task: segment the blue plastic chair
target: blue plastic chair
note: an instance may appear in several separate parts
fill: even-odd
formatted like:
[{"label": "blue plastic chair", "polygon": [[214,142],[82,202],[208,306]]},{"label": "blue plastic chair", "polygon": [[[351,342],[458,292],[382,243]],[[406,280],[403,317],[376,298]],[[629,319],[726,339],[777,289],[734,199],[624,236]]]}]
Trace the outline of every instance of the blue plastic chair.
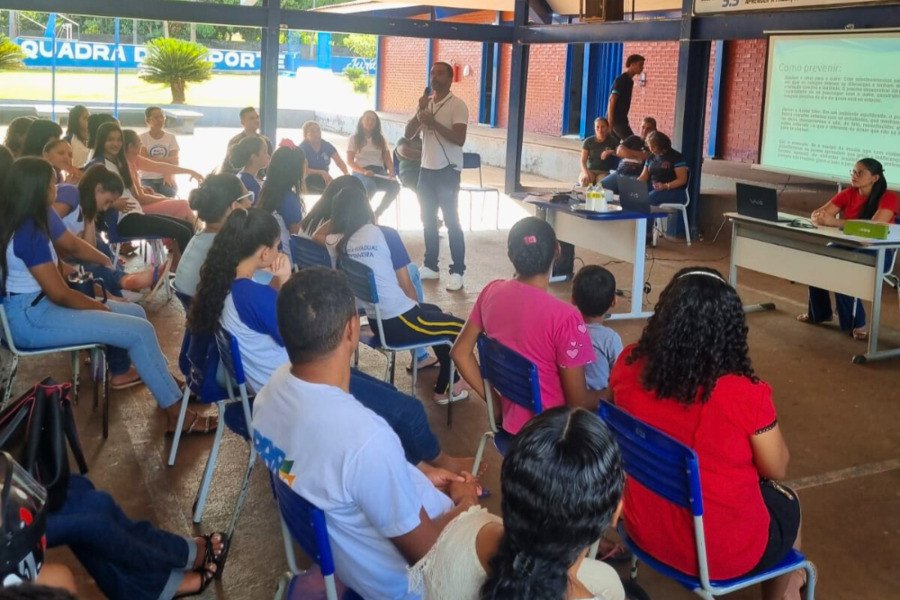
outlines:
[{"label": "blue plastic chair", "polygon": [[638,560],[645,562],[659,573],[674,580],[703,598],[710,599],[768,580],[801,568],[807,572],[806,600],[813,600],[816,580],[816,572],[802,553],[793,550],[775,567],[758,574],[725,580],[710,580],[709,575],[703,519],[703,504],[698,456],[692,449],[659,430],[644,423],[607,401],[600,404],[600,416],[610,428],[620,448],[626,474],[657,495],[692,513],[699,576],[687,575],[654,558],[638,546],[628,535],[624,522],[620,523],[618,529],[620,537],[633,552],[631,578],[636,580]]},{"label": "blue plastic chair", "polygon": [[[112,259],[114,266],[118,259],[122,244],[132,242],[140,244],[142,260],[149,265],[156,266],[163,264],[166,256],[166,251],[162,237],[145,237],[134,238],[121,236],[118,232],[118,211],[111,209],[106,211],[105,220],[107,241],[112,252]],[[165,285],[167,301],[171,299],[171,285]]]},{"label": "blue plastic chair", "polygon": [[291,252],[294,263],[298,269],[319,266],[331,269],[333,265],[330,255],[325,247],[310,238],[292,234],[290,238],[291,242]]},{"label": "blue plastic chair", "polygon": [[542,412],[540,385],[537,368],[533,362],[495,340],[482,333],[476,341],[480,360],[480,369],[484,385],[490,428],[481,438],[475,457],[472,473],[478,472],[487,440],[493,437],[494,445],[501,456],[505,456],[513,436],[497,426],[494,411],[494,389],[506,399],[531,411],[536,415]]},{"label": "blue plastic chair", "polygon": [[[395,374],[396,352],[410,351],[412,360],[412,377],[411,394],[415,397],[418,367],[415,357],[417,351],[422,348],[426,348],[437,345],[453,346],[451,340],[431,340],[409,344],[400,344],[396,345],[388,344],[384,338],[378,294],[373,272],[369,267],[355,260],[344,257],[340,259],[340,267],[346,275],[350,286],[357,299],[372,305],[375,315],[376,326],[374,329],[370,324],[362,326],[360,334],[360,343],[378,351],[385,355],[387,359],[387,363],[384,380],[393,384]],[[455,367],[451,362],[450,382],[455,379]],[[454,403],[449,401],[448,407]]]},{"label": "blue plastic chair", "polygon": [[499,189],[494,187],[486,186],[483,183],[481,164],[481,156],[477,153],[463,152],[463,170],[477,169],[478,175],[478,186],[473,185],[461,184],[459,194],[468,194],[469,198],[469,229],[471,232],[473,225],[473,194],[478,193],[482,195],[482,221],[484,217],[484,210],[486,202],[486,198],[488,194],[496,194],[497,200],[497,205],[495,225],[495,229],[499,229],[500,193]]}]

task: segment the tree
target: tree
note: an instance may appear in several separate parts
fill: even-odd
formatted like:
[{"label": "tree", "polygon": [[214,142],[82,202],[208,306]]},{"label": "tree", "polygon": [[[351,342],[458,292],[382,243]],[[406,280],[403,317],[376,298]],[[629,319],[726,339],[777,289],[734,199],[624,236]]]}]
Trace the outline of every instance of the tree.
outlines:
[{"label": "tree", "polygon": [[8,70],[21,69],[24,65],[22,61],[26,55],[22,52],[21,47],[13,42],[8,38],[4,36],[0,36],[0,70]]},{"label": "tree", "polygon": [[211,78],[212,64],[206,59],[207,48],[201,44],[170,38],[159,38],[147,42],[147,55],[141,67],[139,78],[150,83],[165,84],[170,86],[173,104],[185,104],[185,88],[187,83],[204,81]]},{"label": "tree", "polygon": [[375,35],[363,34],[347,34],[342,41],[343,45],[349,49],[356,56],[367,58],[374,58],[376,54],[376,47],[377,39]]}]

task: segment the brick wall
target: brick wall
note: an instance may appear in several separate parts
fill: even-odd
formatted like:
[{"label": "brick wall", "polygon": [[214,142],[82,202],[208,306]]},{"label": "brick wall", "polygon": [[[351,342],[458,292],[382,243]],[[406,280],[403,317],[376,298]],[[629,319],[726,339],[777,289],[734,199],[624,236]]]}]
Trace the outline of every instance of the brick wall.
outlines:
[{"label": "brick wall", "polygon": [[422,39],[382,36],[380,40],[380,52],[382,68],[379,75],[381,79],[380,86],[379,109],[384,112],[406,114],[414,110],[418,98],[427,84],[426,77],[427,51],[429,41]]},{"label": "brick wall", "polygon": [[[435,51],[434,56],[435,62],[445,62],[460,68],[460,80],[453,83],[451,89],[452,93],[463,100],[469,109],[469,122],[478,123],[478,114],[481,84],[482,68],[482,43],[452,40],[436,40],[435,45]],[[466,66],[469,70],[469,75],[464,75]],[[420,89],[417,94],[421,93]]]},{"label": "brick wall", "polygon": [[725,59],[722,82],[724,89],[723,100],[720,109],[723,113],[720,130],[721,149],[720,153],[723,158],[730,160],[756,163],[759,159],[760,125],[762,118],[763,86],[767,48],[767,41],[763,39],[757,40],[741,40],[726,42]]},{"label": "brick wall", "polygon": [[565,80],[566,44],[543,44],[532,46],[530,52],[526,98],[525,123],[525,132],[553,135],[561,135]]},{"label": "brick wall", "polygon": [[637,134],[642,119],[646,116],[653,116],[657,121],[657,128],[668,135],[672,133],[674,126],[674,113],[677,69],[678,63],[678,44],[674,42],[637,42],[624,44],[623,60],[632,54],[639,54],[645,57],[644,73],[646,77],[646,85],[642,87],[638,77],[634,77],[634,86],[629,121],[632,128]]}]

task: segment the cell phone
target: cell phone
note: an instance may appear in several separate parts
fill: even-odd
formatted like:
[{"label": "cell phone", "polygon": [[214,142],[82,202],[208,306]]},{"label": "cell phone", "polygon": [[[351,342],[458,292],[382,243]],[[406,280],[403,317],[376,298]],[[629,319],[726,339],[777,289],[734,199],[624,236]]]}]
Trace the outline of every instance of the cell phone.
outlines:
[{"label": "cell phone", "polygon": [[432,91],[431,87],[425,87],[423,95],[426,96],[431,96],[432,92]]}]

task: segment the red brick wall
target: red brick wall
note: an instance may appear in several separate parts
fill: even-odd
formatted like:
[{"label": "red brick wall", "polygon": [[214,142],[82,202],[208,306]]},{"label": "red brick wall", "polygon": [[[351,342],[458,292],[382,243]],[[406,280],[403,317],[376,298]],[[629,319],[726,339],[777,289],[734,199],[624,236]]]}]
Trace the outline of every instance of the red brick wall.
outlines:
[{"label": "red brick wall", "polygon": [[560,135],[561,131],[565,80],[566,44],[543,44],[532,46],[530,51],[526,98],[525,121],[525,132]]},{"label": "red brick wall", "polygon": [[646,77],[646,85],[642,87],[638,77],[634,78],[634,85],[632,101],[629,117],[629,122],[633,130],[638,131],[642,119],[646,116],[653,116],[657,121],[657,128],[668,135],[672,133],[674,126],[674,115],[676,80],[678,61],[678,44],[674,42],[626,42],[624,45],[623,60],[632,54],[639,54],[645,57],[644,73]]},{"label": "red brick wall", "polygon": [[[434,62],[446,62],[460,68],[460,80],[453,83],[451,89],[454,95],[464,100],[469,110],[469,121],[477,124],[481,84],[482,64],[482,43],[476,42],[449,40],[437,40],[435,43]],[[469,67],[469,75],[464,75],[465,67]]]},{"label": "red brick wall", "polygon": [[382,67],[379,76],[381,80],[380,84],[379,110],[386,112],[406,114],[414,110],[418,99],[427,83],[426,72],[428,40],[411,38],[393,37],[380,37],[380,54]]},{"label": "red brick wall", "polygon": [[763,39],[757,40],[742,40],[726,42],[725,59],[722,81],[724,88],[723,100],[719,110],[724,114],[720,125],[721,155],[724,159],[745,162],[759,162],[760,125],[762,118],[763,86],[767,48],[767,41]]},{"label": "red brick wall", "polygon": [[500,63],[499,67],[497,91],[498,96],[497,119],[497,127],[504,128],[508,127],[509,105],[510,81],[511,49],[511,44],[501,44],[500,49]]}]

